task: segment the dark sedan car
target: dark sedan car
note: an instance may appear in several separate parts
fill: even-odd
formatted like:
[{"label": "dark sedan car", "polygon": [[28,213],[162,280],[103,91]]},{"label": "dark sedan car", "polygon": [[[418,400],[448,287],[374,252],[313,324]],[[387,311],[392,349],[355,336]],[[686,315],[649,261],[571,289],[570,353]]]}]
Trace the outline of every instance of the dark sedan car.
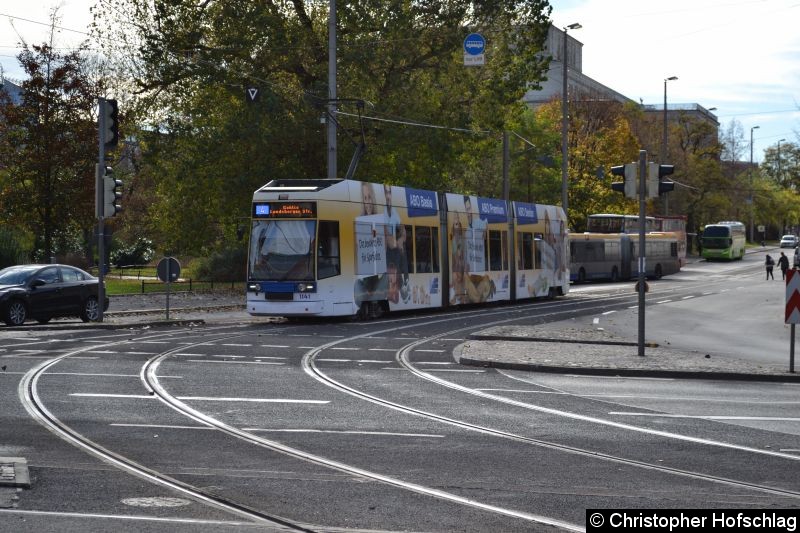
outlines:
[{"label": "dark sedan car", "polygon": [[[98,279],[83,270],[71,266],[55,264],[45,265],[23,265],[10,267],[0,270],[0,317],[7,325],[18,326],[31,318],[42,324],[47,323],[52,317],[77,316],[86,322],[99,320],[98,287]],[[108,299],[104,298],[104,310],[108,308]]]}]

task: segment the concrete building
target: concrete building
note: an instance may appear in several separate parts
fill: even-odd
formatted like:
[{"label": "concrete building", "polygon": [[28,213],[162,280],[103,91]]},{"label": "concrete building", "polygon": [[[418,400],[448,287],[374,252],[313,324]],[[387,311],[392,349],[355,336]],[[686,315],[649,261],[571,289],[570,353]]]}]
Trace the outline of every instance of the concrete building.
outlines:
[{"label": "concrete building", "polygon": [[546,80],[541,83],[541,90],[530,90],[523,96],[523,101],[530,106],[534,107],[561,98],[564,68],[564,56],[567,60],[567,69],[568,91],[571,97],[578,94],[616,101],[622,103],[633,101],[614,90],[587,76],[582,71],[582,43],[568,34],[565,48],[564,32],[550,24],[548,35],[544,51],[552,57]]},{"label": "concrete building", "polygon": [[[533,108],[556,99],[560,100],[563,86],[564,62],[565,56],[567,61],[567,84],[570,101],[577,97],[614,101],[622,103],[636,103],[635,101],[583,73],[582,50],[583,44],[568,33],[565,46],[564,31],[550,24],[545,50],[552,58],[546,80],[541,83],[541,90],[529,90],[522,100]],[[716,116],[709,110],[696,103],[684,104],[675,103],[667,105],[667,121],[671,121],[682,115],[689,115],[690,117],[709,121],[718,129],[719,123]],[[646,116],[651,116],[654,123],[663,122],[663,103],[652,105],[641,105]]]},{"label": "concrete building", "polygon": [[20,104],[22,100],[22,90],[21,86],[7,78],[4,77],[0,71],[0,91],[4,91],[11,97],[11,101],[16,105]]}]

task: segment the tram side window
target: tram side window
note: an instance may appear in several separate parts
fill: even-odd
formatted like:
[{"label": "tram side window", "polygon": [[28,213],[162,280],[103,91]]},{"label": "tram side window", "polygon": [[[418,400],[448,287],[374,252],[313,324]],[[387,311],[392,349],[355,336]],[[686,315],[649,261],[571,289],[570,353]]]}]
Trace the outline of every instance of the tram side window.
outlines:
[{"label": "tram side window", "polygon": [[406,237],[403,244],[406,260],[405,264],[407,265],[408,273],[414,273],[414,244],[412,239],[413,231],[413,227],[410,225],[405,225]]},{"label": "tram side window", "polygon": [[503,255],[504,248],[501,236],[506,234],[502,232],[493,230],[489,232],[489,265],[491,271],[498,271],[503,269],[503,260],[504,254]]},{"label": "tram side window", "polygon": [[678,243],[676,242],[672,242],[674,243],[670,243],[670,253],[671,257],[677,257],[678,255]]},{"label": "tram side window", "polygon": [[434,227],[418,226],[414,228],[414,241],[415,271],[418,273],[439,273],[438,242],[438,228]]},{"label": "tram side window", "polygon": [[533,233],[522,232],[517,233],[517,242],[519,243],[518,264],[518,268],[521,270],[530,270],[534,268],[534,259],[533,255],[534,249]]},{"label": "tram side window", "polygon": [[534,266],[533,264],[534,269],[542,269],[542,247],[543,235],[540,233],[535,233],[533,240],[534,251],[533,256]]},{"label": "tram side window", "polygon": [[318,249],[317,279],[323,279],[335,276],[341,274],[339,238],[339,225],[338,221],[319,221],[318,240],[317,251]]},{"label": "tram side window", "polygon": [[432,261],[432,272],[436,273],[440,272],[439,261],[439,241],[438,228],[432,226],[431,231],[431,235],[432,253],[431,257]]},{"label": "tram side window", "polygon": [[415,271],[418,273],[428,273],[432,272],[432,264],[431,251],[432,247],[431,236],[431,227],[418,226],[414,228],[414,237],[416,254]]},{"label": "tram side window", "polygon": [[508,236],[508,232],[504,231],[501,234],[501,241],[503,253],[502,256],[502,270],[509,270],[509,259]]}]

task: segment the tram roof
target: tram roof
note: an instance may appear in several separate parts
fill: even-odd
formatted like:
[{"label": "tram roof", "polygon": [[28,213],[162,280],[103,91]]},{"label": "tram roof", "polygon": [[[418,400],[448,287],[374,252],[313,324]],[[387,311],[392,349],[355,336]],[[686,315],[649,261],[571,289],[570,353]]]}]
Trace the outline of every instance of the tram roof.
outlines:
[{"label": "tram roof", "polygon": [[257,190],[257,192],[316,192],[342,182],[342,179],[279,179],[272,180]]}]

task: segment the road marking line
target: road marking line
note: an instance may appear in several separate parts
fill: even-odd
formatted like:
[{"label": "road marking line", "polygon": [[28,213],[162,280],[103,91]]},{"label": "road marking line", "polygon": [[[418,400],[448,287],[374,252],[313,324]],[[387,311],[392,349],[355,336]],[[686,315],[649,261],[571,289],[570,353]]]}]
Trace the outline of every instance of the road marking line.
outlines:
[{"label": "road marking line", "polygon": [[703,419],[712,420],[745,420],[768,421],[800,421],[800,418],[794,417],[770,417],[748,416],[737,416],[697,415],[676,414],[656,413],[646,413],[624,412],[608,412],[609,415],[631,416],[654,417],[677,418]]},{"label": "road marking line", "polygon": [[637,395],[633,394],[628,395],[620,394],[578,394],[578,396],[590,398],[613,398],[636,399],[649,399],[669,401],[680,401],[730,403],[741,403],[749,405],[759,404],[762,405],[793,405],[800,404],[800,401],[782,401],[778,400],[772,401],[763,401],[744,399],[726,399],[702,397],[695,397],[685,396],[681,397]]},{"label": "road marking line", "polygon": [[[24,359],[28,360],[35,359],[50,359],[54,357],[51,355],[18,355],[9,354],[0,356],[0,358],[11,359]],[[85,360],[94,360],[99,359],[99,357],[89,356],[71,356],[70,359],[72,360],[76,360],[80,359]]]},{"label": "road marking line", "polygon": [[416,364],[427,365],[453,365],[456,363],[452,362],[444,362],[424,361],[418,361],[420,362],[416,362]]},{"label": "road marking line", "polygon": [[367,350],[370,351],[378,351],[391,352],[395,352],[398,350],[387,348],[371,348]]},{"label": "road marking line", "polygon": [[439,349],[416,349],[413,351],[418,352],[437,353],[441,353],[445,352],[445,350]]},{"label": "road marking line", "polygon": [[252,344],[247,344],[229,343],[221,343],[223,344],[218,344],[223,346],[242,347],[252,347]]},{"label": "road marking line", "polygon": [[123,394],[89,393],[70,393],[69,396],[82,397],[114,398],[142,399],[154,399],[156,396],[146,395],[129,395]]},{"label": "road marking line", "polygon": [[239,359],[244,358],[247,356],[237,355],[216,354],[211,354],[211,357],[220,358],[226,358]]},{"label": "road marking line", "polygon": [[504,392],[521,393],[548,394],[561,395],[566,395],[570,393],[555,391],[545,391],[533,390],[511,389],[505,389],[483,388],[478,388],[473,390],[482,391]]},{"label": "road marking line", "polygon": [[655,303],[660,304],[669,303],[673,301],[674,300],[668,299],[664,300],[658,301]]},{"label": "road marking line", "polygon": [[347,351],[358,351],[362,350],[362,348],[354,347],[334,347],[330,349],[332,350]]},{"label": "road marking line", "polygon": [[581,375],[565,374],[565,376],[573,378],[579,378],[602,379],[614,379],[637,380],[643,380],[666,381],[672,381],[676,378],[666,378],[644,377],[618,376],[610,376],[588,375]]},{"label": "road marking line", "polygon": [[145,424],[119,423],[111,423],[110,426],[123,427],[133,427],[150,428],[159,429],[163,428],[168,429],[192,429],[209,430],[216,429],[211,426],[191,426],[169,425]]},{"label": "road marking line", "polygon": [[181,518],[165,518],[145,516],[117,515],[90,513],[57,512],[49,511],[36,511],[13,509],[0,509],[0,514],[5,514],[10,516],[17,515],[25,515],[36,516],[34,515],[67,517],[113,519],[127,521],[175,523],[183,523],[233,526],[237,527],[242,526],[254,526],[254,522],[246,522],[211,520],[191,519]]},{"label": "road marking line", "polygon": [[682,300],[686,300],[694,298],[694,295],[688,295],[690,296],[686,296],[682,297]]},{"label": "road marking line", "polygon": [[595,317],[592,321],[593,325],[595,325],[599,324],[600,320],[599,318]]},{"label": "road marking line", "polygon": [[[176,397],[181,400],[194,401],[209,401],[232,402],[276,403],[292,403],[315,404],[327,404],[331,401],[319,400],[279,399],[263,398],[239,398],[217,397],[182,397]],[[70,393],[69,396],[82,397],[105,398],[153,399],[157,398],[153,395],[134,395],[116,394],[94,393]]]},{"label": "road marking line", "polygon": [[284,363],[260,361],[256,361],[222,360],[204,360],[190,359],[186,362],[210,363],[227,364],[251,364],[274,365],[283,365]]},{"label": "road marking line", "polygon": [[450,372],[473,373],[484,373],[487,371],[483,370],[472,370],[452,369],[426,369],[427,372]]},{"label": "road marking line", "polygon": [[208,401],[231,402],[242,402],[265,403],[289,403],[312,404],[327,404],[331,401],[321,400],[282,399],[264,398],[239,398],[217,397],[184,397],[178,396],[178,400],[197,401]]},{"label": "road marking line", "polygon": [[259,345],[262,347],[269,348],[288,348],[291,346],[287,345],[272,345],[267,344],[263,345]]},{"label": "road marking line", "polygon": [[432,438],[444,438],[444,435],[432,434],[403,433],[370,431],[344,430],[330,430],[308,429],[275,429],[253,428],[242,428],[243,431],[264,432],[272,432],[277,433],[281,432],[288,433],[321,433],[344,434],[372,435],[385,436],[415,437]]},{"label": "road marking line", "polygon": [[[116,374],[110,373],[90,373],[68,372],[45,372],[45,375],[66,375],[81,376],[104,377],[118,377],[135,378],[139,378],[139,375]],[[160,374],[159,378],[179,379],[183,379],[183,376],[161,376]]]},{"label": "road marking line", "polygon": [[607,315],[612,314],[618,312],[615,310],[611,310],[609,311],[603,312],[602,315]]},{"label": "road marking line", "polygon": [[317,361],[336,362],[350,362],[353,360],[347,359],[341,359],[325,358],[321,358],[316,360],[319,360]]}]

